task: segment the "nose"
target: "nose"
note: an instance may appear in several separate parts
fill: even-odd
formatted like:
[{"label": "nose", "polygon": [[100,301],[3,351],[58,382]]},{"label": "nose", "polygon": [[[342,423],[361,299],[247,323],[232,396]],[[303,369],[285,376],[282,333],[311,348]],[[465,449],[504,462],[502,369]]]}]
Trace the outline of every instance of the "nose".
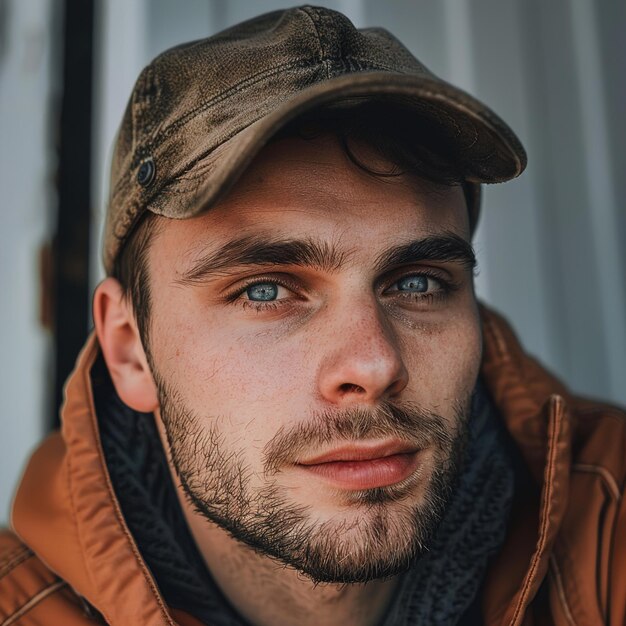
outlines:
[{"label": "nose", "polygon": [[375,303],[365,307],[352,307],[343,315],[333,315],[333,322],[328,325],[326,334],[328,351],[323,358],[319,372],[318,386],[322,397],[330,403],[344,407],[353,404],[375,404],[384,399],[389,399],[398,395],[408,385],[408,372],[401,355],[398,343],[391,329],[386,325]]}]

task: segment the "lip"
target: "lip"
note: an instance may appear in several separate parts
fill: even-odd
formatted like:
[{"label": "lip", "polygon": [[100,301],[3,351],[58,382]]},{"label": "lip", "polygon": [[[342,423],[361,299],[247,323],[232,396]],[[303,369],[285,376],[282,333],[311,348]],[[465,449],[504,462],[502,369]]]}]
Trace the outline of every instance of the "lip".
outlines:
[{"label": "lip", "polygon": [[384,442],[366,442],[352,443],[339,447],[333,449],[315,457],[301,461],[300,460],[298,465],[309,466],[333,462],[365,461],[378,459],[399,454],[415,453],[419,450],[415,445],[407,442],[399,441],[386,441]]},{"label": "lip", "polygon": [[301,462],[297,465],[308,473],[313,474],[329,482],[335,487],[348,490],[362,490],[393,485],[406,479],[415,472],[420,464],[420,450],[413,445],[403,442],[372,443],[352,444],[333,449],[318,456]]}]

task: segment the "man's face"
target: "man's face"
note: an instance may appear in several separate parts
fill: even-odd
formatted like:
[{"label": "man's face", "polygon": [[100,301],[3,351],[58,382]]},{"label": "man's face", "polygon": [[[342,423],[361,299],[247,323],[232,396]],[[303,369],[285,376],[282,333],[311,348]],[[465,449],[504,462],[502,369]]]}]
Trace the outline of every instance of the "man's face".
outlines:
[{"label": "man's face", "polygon": [[[464,198],[460,187],[442,188],[409,176],[375,177],[354,166],[332,136],[313,140],[285,139],[267,147],[224,201],[201,217],[182,221],[169,220],[155,232],[148,259],[152,302],[148,349],[173,462],[186,494],[200,514],[259,551],[299,569],[317,581],[358,582],[398,573],[420,552],[439,520],[455,473],[480,359],[480,333],[472,279],[472,259]],[[375,170],[391,168],[363,146],[358,156]]]}]

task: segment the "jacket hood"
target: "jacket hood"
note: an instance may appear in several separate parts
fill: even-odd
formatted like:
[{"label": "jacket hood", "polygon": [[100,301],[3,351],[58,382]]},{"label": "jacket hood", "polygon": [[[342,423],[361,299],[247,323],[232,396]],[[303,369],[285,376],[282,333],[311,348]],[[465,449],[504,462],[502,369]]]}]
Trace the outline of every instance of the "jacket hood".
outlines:
[{"label": "jacket hood", "polygon": [[[66,386],[61,432],[50,435],[32,456],[15,497],[12,513],[13,529],[42,561],[101,613],[106,621],[113,626],[136,624],[151,626],[176,624],[125,522],[109,476],[100,439],[89,372],[100,352],[96,337],[91,335],[79,357],[76,367]],[[571,438],[566,400],[570,396],[564,387],[524,353],[510,328],[500,316],[482,307],[484,345],[482,373],[488,389],[535,481],[535,488],[514,503],[513,520],[505,544],[489,570],[483,595],[483,608],[487,624],[520,624],[528,605],[536,594],[548,568],[549,555],[566,507],[569,483]]]}]

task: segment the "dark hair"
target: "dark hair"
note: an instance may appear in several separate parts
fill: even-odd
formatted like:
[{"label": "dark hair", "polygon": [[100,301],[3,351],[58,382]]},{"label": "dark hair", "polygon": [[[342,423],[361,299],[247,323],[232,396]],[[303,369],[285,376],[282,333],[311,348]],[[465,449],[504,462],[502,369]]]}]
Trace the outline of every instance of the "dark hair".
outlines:
[{"label": "dark hair", "polygon": [[[461,168],[457,163],[448,138],[430,120],[416,115],[414,111],[397,104],[392,107],[384,101],[367,101],[356,105],[354,101],[345,101],[314,110],[297,118],[278,131],[271,141],[294,136],[310,139],[326,134],[335,135],[349,158],[355,165],[367,173],[379,178],[396,177],[405,174],[412,174],[435,184],[447,186],[460,185],[464,179]],[[354,148],[360,145],[367,146],[393,166],[387,170],[376,170],[359,158]]]},{"label": "dark hair", "polygon": [[147,254],[157,227],[157,221],[154,214],[146,211],[138,223],[134,228],[115,259],[111,275],[119,281],[125,298],[131,303],[144,349],[148,351],[149,317],[151,298],[150,285],[148,271]]},{"label": "dark hair", "polygon": [[[380,178],[395,177],[405,174],[415,175],[432,183],[433,187],[460,185],[463,181],[461,169],[454,158],[448,141],[429,120],[418,117],[407,108],[397,105],[392,108],[389,103],[368,101],[361,103],[351,102],[337,103],[306,113],[289,123],[272,138],[271,142],[295,136],[310,140],[325,134],[335,135],[349,158],[356,166],[371,175]],[[154,214],[146,211],[123,245],[114,262],[112,276],[120,282],[126,299],[131,302],[144,348],[148,350],[149,320],[151,299],[150,284],[147,263],[147,254],[158,223]],[[358,157],[358,146],[367,146],[393,167],[383,170],[375,170]]]}]

